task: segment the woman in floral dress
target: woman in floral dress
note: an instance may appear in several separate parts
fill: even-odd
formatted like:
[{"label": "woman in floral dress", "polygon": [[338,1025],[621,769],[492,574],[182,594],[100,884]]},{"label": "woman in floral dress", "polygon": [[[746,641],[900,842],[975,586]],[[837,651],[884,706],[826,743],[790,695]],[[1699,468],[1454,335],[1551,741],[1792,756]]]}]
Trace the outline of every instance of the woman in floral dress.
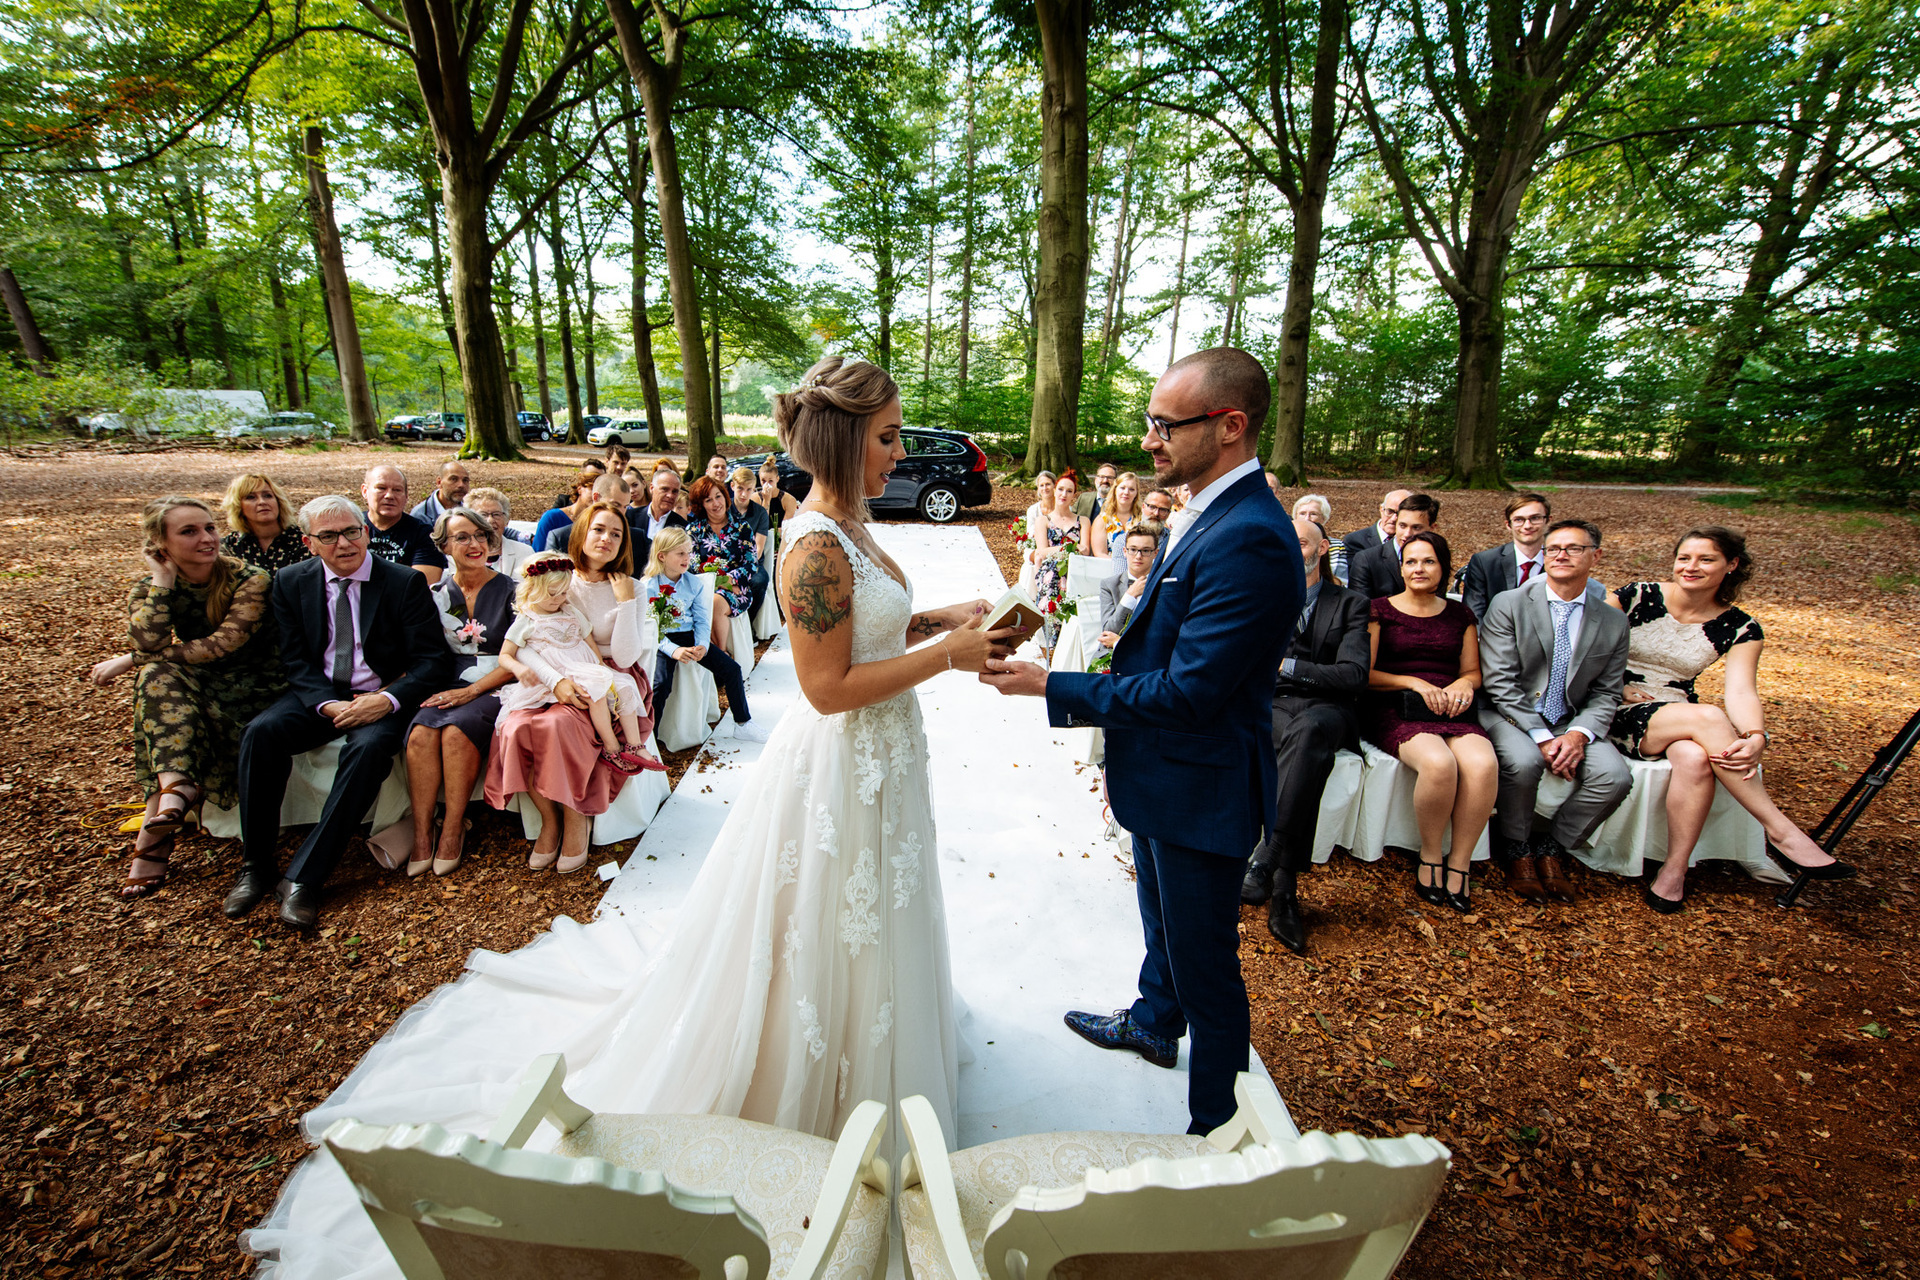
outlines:
[{"label": "woman in floral dress", "polygon": [[688,490],[691,512],[688,529],[693,541],[695,572],[709,562],[719,562],[728,580],[717,584],[712,623],[712,642],[730,653],[730,625],[733,615],[748,616],[750,604],[750,584],[757,563],[752,526],[735,511],[726,483],[704,475],[695,480]]}]

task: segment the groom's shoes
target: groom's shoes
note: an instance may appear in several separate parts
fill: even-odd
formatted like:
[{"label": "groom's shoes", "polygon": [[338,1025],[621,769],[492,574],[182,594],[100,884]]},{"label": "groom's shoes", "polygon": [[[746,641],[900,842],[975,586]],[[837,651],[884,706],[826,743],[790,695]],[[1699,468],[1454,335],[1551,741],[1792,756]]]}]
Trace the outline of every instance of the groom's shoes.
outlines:
[{"label": "groom's shoes", "polygon": [[1178,1040],[1151,1034],[1133,1022],[1129,1009],[1119,1009],[1109,1016],[1077,1011],[1067,1013],[1064,1018],[1065,1024],[1078,1035],[1101,1048],[1132,1050],[1154,1065],[1165,1068],[1174,1068],[1178,1057]]}]

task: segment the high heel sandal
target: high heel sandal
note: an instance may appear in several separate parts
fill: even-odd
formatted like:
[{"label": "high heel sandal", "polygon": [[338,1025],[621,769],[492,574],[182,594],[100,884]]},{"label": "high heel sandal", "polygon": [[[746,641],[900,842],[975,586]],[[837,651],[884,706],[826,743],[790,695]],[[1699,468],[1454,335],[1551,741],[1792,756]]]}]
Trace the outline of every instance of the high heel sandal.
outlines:
[{"label": "high heel sandal", "polygon": [[[190,783],[184,786],[168,785],[161,787],[157,795],[162,798],[172,795],[184,800],[180,808],[161,811],[141,822],[133,856],[134,860],[160,864],[162,870],[155,876],[134,876],[130,871],[118,894],[124,902],[154,895],[169,881],[171,872],[170,858],[179,832],[204,801],[204,791]],[[139,838],[153,837],[154,843],[145,849],[139,848]]]},{"label": "high heel sandal", "polygon": [[1764,846],[1767,856],[1790,875],[1805,875],[1811,879],[1822,881],[1834,881],[1854,878],[1858,873],[1857,867],[1837,860],[1831,863],[1818,866],[1808,866],[1794,862],[1775,846],[1773,842],[1767,841]]},{"label": "high heel sandal", "polygon": [[1443,886],[1447,876],[1458,874],[1462,877],[1462,889],[1457,893],[1443,890],[1443,900],[1446,905],[1460,914],[1467,914],[1472,910],[1469,896],[1470,888],[1470,871],[1466,869],[1458,869],[1447,866],[1443,868]]},{"label": "high heel sandal", "polygon": [[1447,896],[1440,883],[1425,884],[1420,881],[1420,868],[1442,868],[1444,873],[1445,866],[1444,859],[1439,861],[1430,861],[1420,858],[1416,870],[1415,892],[1417,897],[1433,906],[1447,905]]}]

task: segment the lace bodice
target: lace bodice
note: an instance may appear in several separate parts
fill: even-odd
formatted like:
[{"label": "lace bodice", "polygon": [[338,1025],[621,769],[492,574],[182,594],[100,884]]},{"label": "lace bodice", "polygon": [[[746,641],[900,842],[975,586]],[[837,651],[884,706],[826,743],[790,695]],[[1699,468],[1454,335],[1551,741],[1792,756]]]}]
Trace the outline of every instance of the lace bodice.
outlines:
[{"label": "lace bodice", "polygon": [[851,659],[855,664],[879,661],[899,656],[905,652],[905,630],[913,615],[910,586],[904,587],[884,568],[866,556],[832,519],[817,511],[803,511],[785,522],[782,538],[783,548],[791,548],[802,536],[817,532],[830,532],[841,544],[853,569],[852,621],[854,630]]}]

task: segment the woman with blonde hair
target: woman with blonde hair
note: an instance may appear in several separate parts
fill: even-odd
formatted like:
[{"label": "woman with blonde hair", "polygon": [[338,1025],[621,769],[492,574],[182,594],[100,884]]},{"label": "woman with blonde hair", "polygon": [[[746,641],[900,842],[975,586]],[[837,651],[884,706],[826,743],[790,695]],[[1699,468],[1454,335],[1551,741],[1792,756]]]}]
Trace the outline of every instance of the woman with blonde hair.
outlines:
[{"label": "woman with blonde hair", "polygon": [[276,483],[265,474],[249,473],[233,478],[220,505],[230,530],[221,541],[223,553],[267,570],[269,574],[309,558],[310,553],[296,526],[294,509]]},{"label": "woman with blonde hair", "polygon": [[213,509],[197,498],[168,496],[149,503],[142,516],[143,556],[150,572],[135,582],[128,598],[132,651],[98,663],[89,674],[102,688],[136,667],[134,713],[136,774],[147,804],[121,898],[134,899],[156,893],[168,880],[168,861],[179,831],[208,796],[223,808],[238,805],[236,769],[241,735],[249,721],[282,695],[286,688],[268,605],[269,571],[221,553]]},{"label": "woman with blonde hair", "polygon": [[1134,472],[1118,474],[1104,502],[1089,522],[1089,546],[1084,553],[1100,558],[1116,558],[1127,531],[1143,517],[1139,480]]}]

